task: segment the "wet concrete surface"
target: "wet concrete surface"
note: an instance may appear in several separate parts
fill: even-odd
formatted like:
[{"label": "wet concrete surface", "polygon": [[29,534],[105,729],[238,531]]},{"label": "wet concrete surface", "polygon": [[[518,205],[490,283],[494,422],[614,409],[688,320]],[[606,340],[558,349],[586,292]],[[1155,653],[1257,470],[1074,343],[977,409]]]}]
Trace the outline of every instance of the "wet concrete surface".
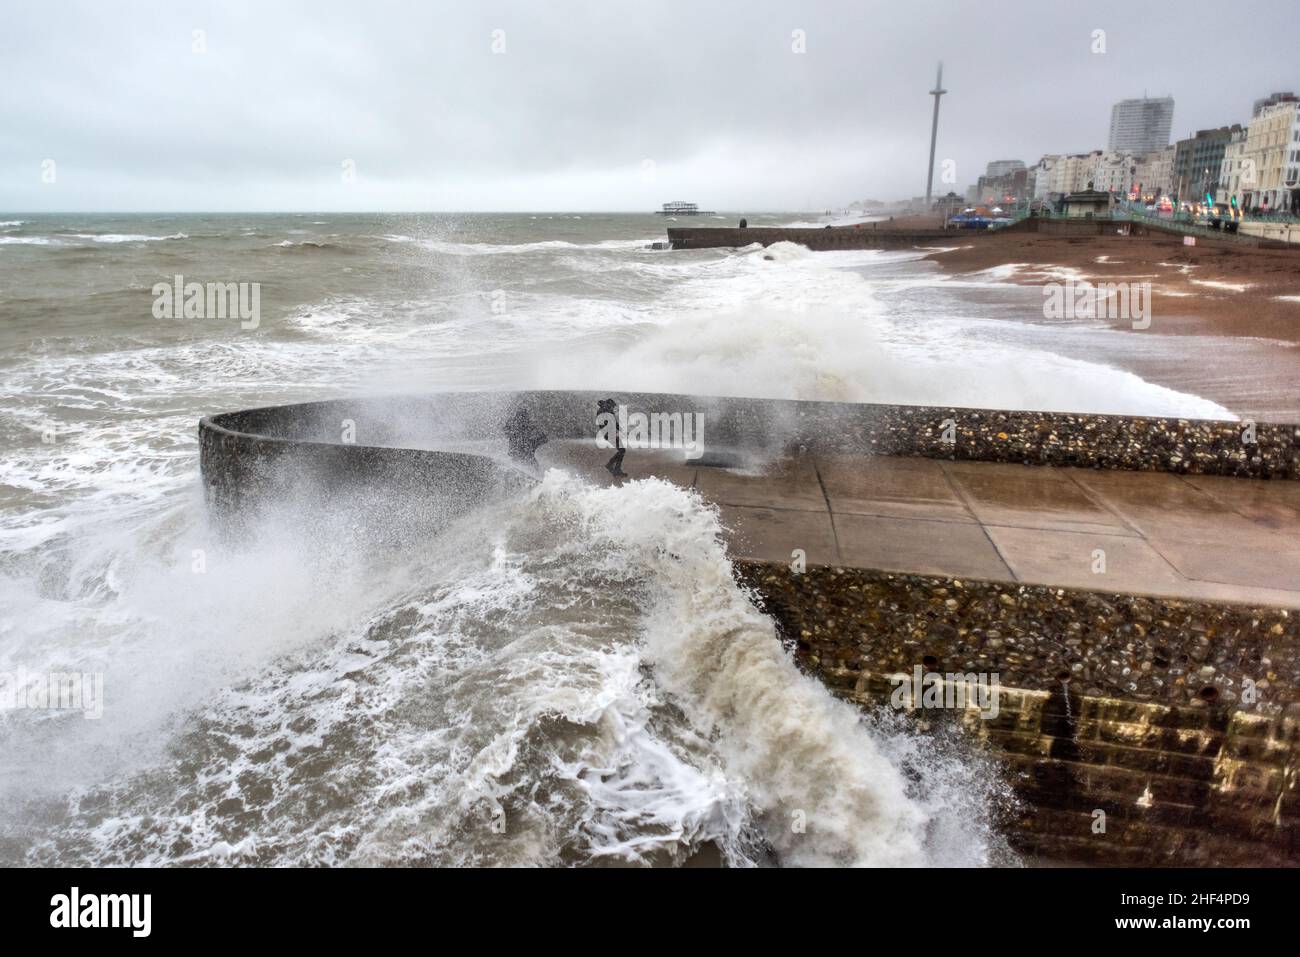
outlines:
[{"label": "wet concrete surface", "polygon": [[602,483],[655,476],[695,490],[719,508],[733,556],[789,564],[796,549],[803,549],[808,564],[841,565],[905,573],[1028,583],[1076,589],[1300,608],[1300,482],[880,456],[800,457],[738,469],[694,466],[673,450],[629,450],[623,465],[630,478],[615,481],[602,467],[611,454],[588,441],[551,442],[537,454],[542,467],[562,466]]}]

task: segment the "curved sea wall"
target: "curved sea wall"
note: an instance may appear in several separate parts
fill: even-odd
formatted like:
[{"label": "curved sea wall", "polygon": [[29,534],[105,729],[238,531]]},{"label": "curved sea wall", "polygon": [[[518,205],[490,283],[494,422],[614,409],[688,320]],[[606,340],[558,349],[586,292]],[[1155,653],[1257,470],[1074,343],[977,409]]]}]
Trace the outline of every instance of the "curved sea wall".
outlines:
[{"label": "curved sea wall", "polygon": [[[703,414],[709,446],[773,455],[804,449],[815,454],[864,453],[976,461],[1300,480],[1300,425],[1210,420],[735,398],[665,394],[623,393],[612,396],[631,411]],[[565,391],[447,393],[326,401],[211,415],[199,424],[204,474],[209,485],[237,494],[244,477],[239,464],[290,456],[315,471],[355,474],[409,465],[423,479],[453,476],[448,488],[464,490],[476,483],[486,455],[506,467],[502,423],[513,408],[523,407],[550,437],[593,437],[596,402],[608,393]],[[457,443],[480,445],[476,459],[452,457]]]},{"label": "curved sea wall", "polygon": [[[991,718],[968,710],[913,710],[921,726],[960,725],[999,761],[1022,809],[1006,828],[1018,847],[1042,857],[1103,863],[1284,864],[1300,862],[1300,800],[1296,788],[1300,734],[1300,611],[1178,599],[825,566],[796,571],[783,563],[736,560],[736,577],[771,615],[801,666],[841,696],[867,708],[892,708],[896,674],[1000,673],[1000,714]],[[315,402],[214,415],[200,422],[202,475],[213,509],[226,527],[254,526],[293,503],[293,521],[337,533],[329,518],[345,512],[347,529],[374,524],[383,538],[407,532],[424,534],[468,509],[527,487],[534,479],[507,458],[502,424],[520,406],[550,438],[594,438],[594,408],[605,392],[446,393]],[[1219,421],[616,393],[630,412],[702,413],[706,454],[718,464],[755,463],[805,453],[851,453],[1295,480],[1300,477],[1300,427]]]}]

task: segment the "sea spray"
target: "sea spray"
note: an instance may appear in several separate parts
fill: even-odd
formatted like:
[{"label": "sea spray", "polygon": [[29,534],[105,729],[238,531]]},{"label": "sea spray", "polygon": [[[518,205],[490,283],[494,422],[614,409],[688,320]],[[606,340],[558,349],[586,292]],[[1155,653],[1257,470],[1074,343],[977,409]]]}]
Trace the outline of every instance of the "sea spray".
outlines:
[{"label": "sea spray", "polygon": [[[540,501],[578,511],[587,542],[614,565],[640,564],[644,593],[642,624],[646,659],[655,679],[701,735],[708,737],[728,774],[743,783],[750,811],[780,863],[794,865],[918,865],[934,861],[940,848],[926,847],[928,816],[922,805],[912,799],[900,770],[885,756],[855,708],[834,699],[818,682],[800,673],[776,637],[772,621],[760,613],[736,585],[719,534],[717,514],[693,493],[654,479],[596,491],[552,471],[537,494]],[[982,844],[987,826],[969,806],[969,844]]]},{"label": "sea spray", "polygon": [[[810,253],[805,247],[786,242],[731,251],[717,262],[685,261],[695,268],[677,275],[658,301],[631,314],[637,325],[611,319],[606,305],[581,346],[536,350],[532,378],[539,387],[568,388],[580,380],[602,389],[836,401],[1126,414],[1136,413],[1221,418],[1232,417],[1222,405],[1149,382],[1123,369],[1009,341],[1013,323],[1000,336],[956,290],[978,298],[997,284],[935,275],[890,253],[873,250]],[[552,321],[550,304],[538,303],[511,313],[525,336],[536,321]],[[637,281],[667,281],[671,267],[655,263],[638,267]],[[1032,291],[1016,286],[1003,297],[1030,296]],[[1041,311],[1041,295],[1028,300],[1035,316]]]},{"label": "sea spray", "polygon": [[86,783],[52,806],[27,809],[22,860],[32,863],[492,865],[680,864],[709,846],[729,865],[988,863],[989,804],[979,773],[901,730],[875,724],[798,672],[765,618],[731,580],[716,513],[693,492],[653,479],[602,489],[552,470],[534,492],[467,516],[416,551],[386,555],[390,582],[316,640],[294,648],[179,715],[168,758],[151,769]]}]

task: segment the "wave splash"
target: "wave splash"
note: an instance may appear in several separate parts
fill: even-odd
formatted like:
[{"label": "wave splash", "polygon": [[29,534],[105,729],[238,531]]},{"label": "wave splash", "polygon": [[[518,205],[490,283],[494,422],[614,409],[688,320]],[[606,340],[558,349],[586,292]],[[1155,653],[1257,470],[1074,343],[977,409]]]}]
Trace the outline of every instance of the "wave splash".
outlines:
[{"label": "wave splash", "polygon": [[734,866],[989,864],[1001,854],[990,824],[995,780],[956,748],[923,741],[880,718],[865,717],[798,670],[773,628],[733,581],[715,512],[692,492],[653,479],[600,489],[553,470],[533,494],[462,521],[422,554],[396,558],[353,626],[340,626],[256,668],[180,718],[168,759],[105,782],[88,782],[31,813],[23,825],[35,832],[22,858],[28,863],[160,864],[682,864],[702,852]]}]

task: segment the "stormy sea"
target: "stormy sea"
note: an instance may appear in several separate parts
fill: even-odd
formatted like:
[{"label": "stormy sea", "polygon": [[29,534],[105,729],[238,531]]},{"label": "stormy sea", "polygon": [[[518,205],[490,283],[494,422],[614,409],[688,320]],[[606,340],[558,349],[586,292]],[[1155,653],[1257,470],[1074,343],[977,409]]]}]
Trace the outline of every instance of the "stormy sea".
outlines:
[{"label": "stormy sea", "polygon": [[[298,535],[291,522],[244,542],[213,530],[198,477],[197,421],[204,415],[248,407],[351,395],[438,390],[570,388],[1219,417],[1229,410],[1103,361],[1117,333],[1084,320],[1056,330],[1016,319],[1042,297],[995,274],[946,277],[917,250],[811,253],[799,246],[674,252],[650,247],[666,237],[662,216],[558,213],[470,215],[0,215],[0,671],[11,693],[0,718],[0,864],[959,865],[1015,864],[997,832],[1008,799],[993,773],[955,741],[850,708],[800,672],[769,620],[734,582],[715,511],[692,492],[657,480],[601,488],[554,469],[533,489],[461,518],[427,542],[377,553]],[[193,282],[258,284],[255,312],[199,319],[160,305],[160,288]],[[94,709],[24,708],[15,675],[99,675]],[[753,225],[785,225],[807,214],[750,214]]]}]

